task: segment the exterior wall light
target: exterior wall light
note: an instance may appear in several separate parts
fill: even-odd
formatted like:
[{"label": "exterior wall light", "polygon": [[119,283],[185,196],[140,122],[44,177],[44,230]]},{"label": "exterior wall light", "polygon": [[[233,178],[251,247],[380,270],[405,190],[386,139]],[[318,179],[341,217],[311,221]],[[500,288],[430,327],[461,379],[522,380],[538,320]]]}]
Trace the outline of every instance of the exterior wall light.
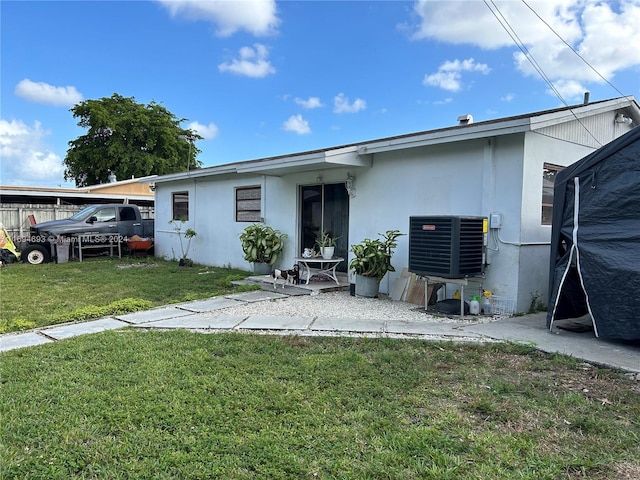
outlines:
[{"label": "exterior wall light", "polygon": [[355,177],[354,177],[348,173],[347,174],[347,178],[345,182],[345,187],[348,193],[351,198],[355,198],[356,196],[356,191],[354,183],[355,181]]}]

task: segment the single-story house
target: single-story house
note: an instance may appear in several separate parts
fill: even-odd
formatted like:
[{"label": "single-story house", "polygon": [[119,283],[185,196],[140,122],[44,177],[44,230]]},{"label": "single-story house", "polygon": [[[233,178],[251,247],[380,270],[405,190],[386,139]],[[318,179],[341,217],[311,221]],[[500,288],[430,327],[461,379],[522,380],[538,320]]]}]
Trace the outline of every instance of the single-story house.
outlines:
[{"label": "single-story house", "polygon": [[[339,268],[346,272],[350,245],[393,228],[408,234],[410,216],[429,215],[483,216],[493,218],[487,240],[486,268],[480,286],[504,298],[513,299],[516,311],[527,311],[533,298],[545,301],[547,296],[553,199],[553,179],[557,172],[628,131],[640,122],[640,107],[634,97],[623,97],[474,123],[471,115],[462,115],[454,126],[287,155],[232,163],[153,178],[156,198],[155,255],[177,258],[181,252],[177,235],[169,223],[173,219],[186,218],[185,227],[193,228],[198,234],[191,243],[190,257],[197,263],[251,269],[245,260],[238,237],[245,227],[255,222],[263,222],[289,235],[280,267],[290,268],[306,247],[312,247],[317,236],[325,229],[338,238],[336,254],[347,259]],[[381,282],[380,291],[388,294],[408,261],[408,235],[400,238],[392,260],[396,272],[388,274]],[[478,294],[471,288],[465,288],[465,295]],[[629,123],[615,121],[622,115]]]},{"label": "single-story house", "polygon": [[589,315],[596,336],[609,339],[626,340],[640,340],[640,316],[638,312],[638,295],[640,291],[640,126],[611,142],[559,173],[555,182],[549,287],[549,301],[547,325],[551,330],[554,321]]}]

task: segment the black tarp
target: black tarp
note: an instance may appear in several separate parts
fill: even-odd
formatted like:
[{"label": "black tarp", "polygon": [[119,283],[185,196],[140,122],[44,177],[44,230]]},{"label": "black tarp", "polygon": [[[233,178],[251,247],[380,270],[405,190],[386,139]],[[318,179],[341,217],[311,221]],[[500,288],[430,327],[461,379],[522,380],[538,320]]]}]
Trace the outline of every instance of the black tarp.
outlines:
[{"label": "black tarp", "polygon": [[587,314],[591,316],[596,337],[620,340],[640,340],[640,126],[632,130],[558,173],[555,181],[554,192],[547,327],[551,329],[555,320],[580,317]]}]

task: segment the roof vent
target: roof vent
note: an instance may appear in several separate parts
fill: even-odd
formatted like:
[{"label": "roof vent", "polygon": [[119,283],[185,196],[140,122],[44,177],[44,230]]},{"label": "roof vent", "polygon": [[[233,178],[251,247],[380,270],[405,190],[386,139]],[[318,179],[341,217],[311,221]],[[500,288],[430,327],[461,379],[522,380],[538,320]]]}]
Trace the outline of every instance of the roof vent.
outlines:
[{"label": "roof vent", "polygon": [[590,92],[586,91],[585,90],[584,95],[583,105],[587,105],[589,104],[590,96]]},{"label": "roof vent", "polygon": [[472,115],[468,114],[464,115],[462,115],[457,118],[458,124],[459,125],[466,125],[471,124],[473,123],[473,119]]}]

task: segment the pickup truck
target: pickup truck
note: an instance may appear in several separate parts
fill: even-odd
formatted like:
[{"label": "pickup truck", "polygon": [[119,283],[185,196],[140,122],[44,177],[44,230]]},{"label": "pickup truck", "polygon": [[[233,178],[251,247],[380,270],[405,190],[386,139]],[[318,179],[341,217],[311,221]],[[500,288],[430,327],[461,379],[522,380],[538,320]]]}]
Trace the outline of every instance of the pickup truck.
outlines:
[{"label": "pickup truck", "polygon": [[141,237],[154,237],[154,219],[143,219],[138,206],[130,204],[98,204],[88,206],[67,219],[38,223],[30,227],[29,237],[18,239],[17,244],[21,252],[21,259],[25,262],[32,264],[40,264],[50,262],[56,255],[56,249],[54,245],[66,245],[82,239],[95,245],[103,244],[107,245],[122,241],[135,235]]}]

